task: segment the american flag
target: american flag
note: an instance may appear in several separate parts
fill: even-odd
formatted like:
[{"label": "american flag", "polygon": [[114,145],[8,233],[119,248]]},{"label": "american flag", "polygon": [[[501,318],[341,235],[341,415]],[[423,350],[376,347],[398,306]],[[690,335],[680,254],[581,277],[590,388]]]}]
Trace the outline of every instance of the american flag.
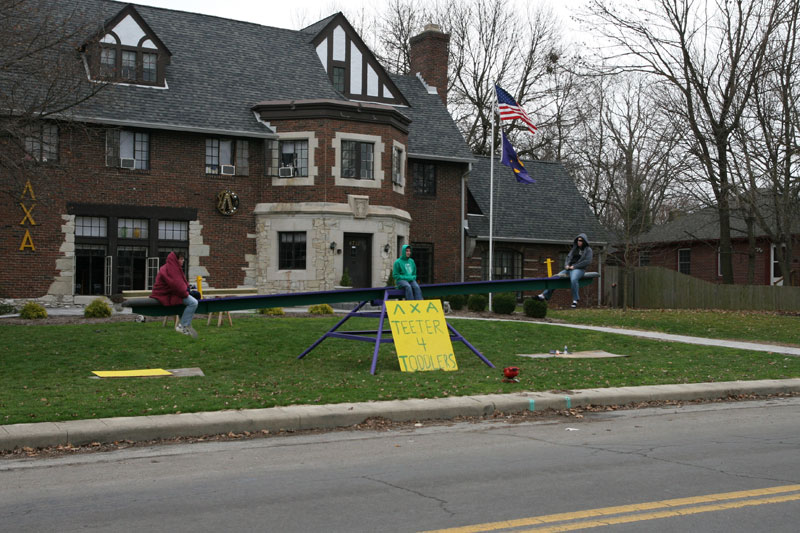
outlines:
[{"label": "american flag", "polygon": [[520,119],[525,123],[532,134],[536,134],[537,128],[522,107],[518,105],[512,96],[500,87],[495,85],[498,102],[498,110],[501,120],[509,120]]}]

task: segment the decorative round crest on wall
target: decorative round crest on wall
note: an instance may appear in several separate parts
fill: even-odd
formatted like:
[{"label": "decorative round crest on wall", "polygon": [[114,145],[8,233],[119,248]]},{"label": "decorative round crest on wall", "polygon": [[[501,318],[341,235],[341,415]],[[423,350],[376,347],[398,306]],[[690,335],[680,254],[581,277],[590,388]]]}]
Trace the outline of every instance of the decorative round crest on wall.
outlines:
[{"label": "decorative round crest on wall", "polygon": [[235,192],[226,189],[218,193],[216,200],[217,209],[221,214],[230,216],[237,212],[239,205],[239,200],[238,196]]}]

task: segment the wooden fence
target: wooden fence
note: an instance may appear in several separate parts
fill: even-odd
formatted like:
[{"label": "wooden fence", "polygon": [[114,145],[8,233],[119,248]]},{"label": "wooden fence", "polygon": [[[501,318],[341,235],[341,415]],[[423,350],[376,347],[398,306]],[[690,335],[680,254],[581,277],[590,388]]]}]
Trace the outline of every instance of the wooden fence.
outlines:
[{"label": "wooden fence", "polygon": [[[710,283],[672,270],[659,267],[636,267],[629,270],[627,288],[627,305],[634,308],[703,309],[786,311],[800,311],[800,287],[752,285],[727,285]],[[625,290],[622,267],[606,266],[602,278],[603,305],[614,307],[622,307]]]}]

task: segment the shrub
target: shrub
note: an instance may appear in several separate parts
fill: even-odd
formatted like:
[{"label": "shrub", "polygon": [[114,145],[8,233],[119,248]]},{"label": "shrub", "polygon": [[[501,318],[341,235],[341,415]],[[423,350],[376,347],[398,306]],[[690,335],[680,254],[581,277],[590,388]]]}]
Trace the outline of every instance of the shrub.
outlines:
[{"label": "shrub", "polygon": [[333,314],[333,308],[328,304],[320,304],[316,305],[311,305],[308,310],[310,314],[321,315]]},{"label": "shrub", "polygon": [[393,272],[390,272],[389,276],[386,282],[386,286],[388,286],[392,287],[396,286],[396,282],[393,276]]},{"label": "shrub", "polygon": [[37,303],[33,302],[29,302],[24,306],[20,312],[20,317],[24,319],[40,319],[47,318],[47,312],[45,308],[41,305]]},{"label": "shrub", "polygon": [[510,315],[516,310],[516,295],[513,293],[500,293],[493,295],[492,302],[493,311],[498,314],[503,314]]},{"label": "shrub", "polygon": [[8,304],[0,304],[0,315],[13,314],[17,312],[17,310],[14,305]]},{"label": "shrub", "polygon": [[340,282],[340,286],[347,287],[348,287],[352,286],[352,282],[349,273],[348,269],[344,269]]},{"label": "shrub", "polygon": [[457,294],[453,295],[447,297],[446,302],[447,300],[450,304],[451,309],[456,311],[460,310],[464,307],[466,300],[466,295]]},{"label": "shrub", "polygon": [[101,298],[97,298],[84,308],[84,318],[103,318],[110,317],[112,313],[111,308],[105,300]]},{"label": "shrub", "polygon": [[283,308],[279,307],[274,307],[272,308],[264,308],[258,309],[258,313],[273,316],[284,316],[285,314]]},{"label": "shrub", "polygon": [[547,313],[548,306],[546,301],[542,301],[534,298],[529,298],[524,301],[523,306],[523,310],[526,316],[534,318],[545,318]]},{"label": "shrub", "polygon": [[474,294],[469,296],[469,298],[467,302],[467,306],[470,311],[477,312],[482,312],[486,310],[488,303],[488,299],[485,295],[481,294]]}]

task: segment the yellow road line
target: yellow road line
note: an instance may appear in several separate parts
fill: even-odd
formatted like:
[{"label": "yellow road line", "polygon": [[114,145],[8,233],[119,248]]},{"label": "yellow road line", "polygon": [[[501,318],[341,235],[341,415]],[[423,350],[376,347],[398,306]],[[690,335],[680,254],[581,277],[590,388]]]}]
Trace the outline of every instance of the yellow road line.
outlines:
[{"label": "yellow road line", "polygon": [[[424,533],[474,533],[494,531],[505,529],[546,524],[557,522],[582,519],[667,508],[701,504],[701,503],[718,502],[737,499],[748,498],[800,491],[800,484],[796,484],[769,488],[713,494],[618,506],[547,515],[504,521],[493,522],[452,528],[428,531]],[[789,500],[800,499],[800,494],[791,496]],[[762,503],[778,503],[768,501]]]},{"label": "yellow road line", "polygon": [[790,495],[723,503],[721,504],[702,506],[658,512],[637,514],[606,519],[582,522],[525,530],[518,533],[555,533],[627,523],[695,514],[769,504],[800,500],[800,493]]}]

